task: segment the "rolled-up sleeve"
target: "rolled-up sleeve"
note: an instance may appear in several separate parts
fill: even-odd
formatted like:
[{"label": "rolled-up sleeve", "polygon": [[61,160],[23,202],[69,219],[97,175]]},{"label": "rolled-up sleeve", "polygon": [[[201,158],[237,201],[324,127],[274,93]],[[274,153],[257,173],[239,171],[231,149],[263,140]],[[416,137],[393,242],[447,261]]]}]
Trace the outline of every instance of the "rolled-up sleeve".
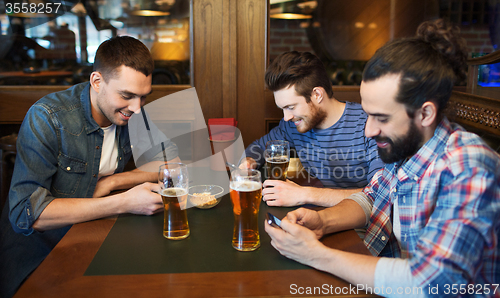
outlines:
[{"label": "rolled-up sleeve", "polygon": [[30,108],[20,129],[17,141],[17,153],[16,158],[9,196],[9,219],[14,230],[18,233],[22,233],[28,235],[34,232],[32,225],[37,219],[45,208],[54,198],[50,192],[50,188],[53,175],[56,173],[58,161],[57,158],[57,133],[53,126],[48,111],[42,106],[36,105]]},{"label": "rolled-up sleeve", "polygon": [[365,227],[368,225],[370,218],[373,205],[373,201],[364,193],[363,192],[360,192],[352,194],[346,198],[355,201],[362,208],[365,214]]}]

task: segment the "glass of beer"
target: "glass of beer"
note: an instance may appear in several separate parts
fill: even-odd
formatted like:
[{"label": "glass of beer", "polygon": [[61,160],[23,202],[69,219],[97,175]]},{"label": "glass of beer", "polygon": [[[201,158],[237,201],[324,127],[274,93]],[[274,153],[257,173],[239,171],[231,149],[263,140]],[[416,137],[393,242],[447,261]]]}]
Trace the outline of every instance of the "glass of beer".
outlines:
[{"label": "glass of beer", "polygon": [[288,169],[290,158],[290,149],[288,141],[278,140],[273,140],[266,143],[265,155],[267,175],[267,179],[276,180],[280,180],[285,181],[287,176]]},{"label": "glass of beer", "polygon": [[231,172],[230,191],[230,197],[233,205],[234,223],[234,228],[233,232],[232,245],[236,250],[243,251],[252,251],[257,249],[260,245],[259,224],[258,217],[261,200],[262,183],[261,182],[261,175],[259,171],[254,169],[237,169]]},{"label": "glass of beer", "polygon": [[160,166],[158,179],[160,187],[160,192],[164,205],[164,215],[163,236],[168,239],[177,240],[187,238],[190,234],[190,230],[188,222],[186,209],[187,205],[187,198],[189,185],[188,170],[187,165],[180,163],[166,163]]}]

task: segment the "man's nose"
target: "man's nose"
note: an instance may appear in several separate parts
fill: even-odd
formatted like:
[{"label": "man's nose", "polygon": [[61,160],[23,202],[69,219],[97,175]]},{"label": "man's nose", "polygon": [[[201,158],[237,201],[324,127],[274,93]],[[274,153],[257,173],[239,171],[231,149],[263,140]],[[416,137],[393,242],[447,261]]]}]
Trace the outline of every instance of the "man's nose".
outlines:
[{"label": "man's nose", "polygon": [[137,98],[131,99],[130,103],[128,107],[129,110],[136,114],[140,113],[141,111],[141,100],[138,96]]},{"label": "man's nose", "polygon": [[369,116],[367,119],[365,126],[365,136],[368,138],[374,137],[379,135],[380,134],[380,130],[373,119]]},{"label": "man's nose", "polygon": [[283,111],[284,115],[284,121],[288,121],[292,119],[293,118],[293,114],[289,111],[287,110],[285,110]]}]

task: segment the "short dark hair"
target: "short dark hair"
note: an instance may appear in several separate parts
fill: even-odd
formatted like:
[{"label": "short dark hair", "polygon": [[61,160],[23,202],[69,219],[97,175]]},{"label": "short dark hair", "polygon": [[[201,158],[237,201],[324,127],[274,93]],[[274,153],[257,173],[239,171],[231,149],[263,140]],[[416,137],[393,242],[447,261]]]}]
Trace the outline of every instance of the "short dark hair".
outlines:
[{"label": "short dark hair", "polygon": [[301,96],[305,97],[307,103],[311,102],[311,96],[312,90],[316,87],[323,87],[330,98],[334,97],[333,96],[332,84],[327,74],[325,67],[319,58],[315,55],[309,52],[302,52],[293,51],[280,54],[270,65],[266,71],[265,76],[266,87],[274,92],[291,86],[295,86],[295,91]]},{"label": "short dark hair", "polygon": [[131,68],[148,76],[153,73],[154,67],[153,59],[149,50],[142,42],[135,38],[128,36],[118,36],[109,39],[100,44],[99,48],[97,50],[93,66],[93,70],[101,73],[105,81],[107,81],[116,75],[119,67],[123,65]]},{"label": "short dark hair", "polygon": [[389,42],[379,49],[367,63],[363,73],[363,81],[372,81],[388,74],[399,74],[401,78],[396,101],[404,104],[408,115],[413,119],[415,111],[428,101],[432,101],[437,105],[439,118],[445,108],[451,95],[452,89],[457,79],[461,80],[465,79],[467,66],[467,52],[465,40],[459,36],[459,29],[448,25],[441,19],[425,22],[418,26],[416,37],[400,39]]}]

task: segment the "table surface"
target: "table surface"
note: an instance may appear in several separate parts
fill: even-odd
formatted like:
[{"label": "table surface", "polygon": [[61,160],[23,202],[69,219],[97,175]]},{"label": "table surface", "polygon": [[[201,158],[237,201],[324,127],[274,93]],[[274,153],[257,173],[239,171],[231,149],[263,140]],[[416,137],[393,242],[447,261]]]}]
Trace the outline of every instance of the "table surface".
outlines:
[{"label": "table surface", "polygon": [[[360,291],[355,293],[349,292],[354,286],[332,275],[304,266],[304,269],[207,272],[119,274],[86,275],[89,265],[95,265],[99,258],[94,259],[107,237],[117,221],[117,217],[112,217],[73,225],[73,226],[47,257],[20,288],[14,297],[33,297],[35,292],[37,297],[171,297],[291,297],[303,292],[312,291],[321,296],[335,296],[336,292],[343,291],[350,296],[359,297],[371,296]],[[321,241],[326,245],[333,248],[366,255],[370,254],[354,230],[327,235]],[[276,207],[276,216],[281,217],[286,213],[285,209],[280,212]],[[270,246],[269,240],[263,241],[260,250],[265,246]],[[241,254],[253,254],[256,252],[241,252]],[[290,260],[283,258],[283,262],[290,262]],[[222,205],[214,208],[227,208]],[[263,229],[261,233],[268,237]],[[210,210],[196,210],[210,212]]]}]

